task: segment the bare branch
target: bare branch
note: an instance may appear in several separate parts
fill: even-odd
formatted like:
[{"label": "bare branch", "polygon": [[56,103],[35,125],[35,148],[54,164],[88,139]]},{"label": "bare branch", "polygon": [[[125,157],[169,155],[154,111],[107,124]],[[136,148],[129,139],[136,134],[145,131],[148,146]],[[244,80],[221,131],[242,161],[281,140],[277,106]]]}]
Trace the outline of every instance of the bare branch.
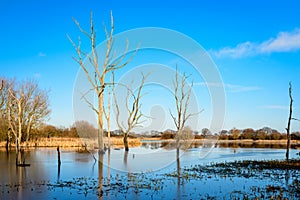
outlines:
[{"label": "bare branch", "polygon": [[[113,90],[115,103],[116,111],[116,118],[117,124],[120,130],[123,132],[124,136],[124,140],[125,150],[127,151],[129,150],[128,145],[127,139],[128,135],[132,129],[136,127],[140,127],[144,121],[140,119],[144,116],[141,111],[141,105],[140,101],[142,96],[142,90],[144,86],[145,80],[149,75],[149,74],[145,76],[142,73],[142,79],[140,84],[137,90],[137,94],[134,93],[131,88],[126,87],[127,91],[126,100],[125,105],[127,113],[127,123],[126,127],[121,121],[120,123],[120,111],[115,92]],[[130,103],[129,98],[132,97],[133,99],[132,103]]]},{"label": "bare branch", "polygon": [[82,97],[81,98],[85,100],[85,101],[92,110],[97,114],[100,112],[95,108],[95,106],[85,97],[87,96],[81,93]]},{"label": "bare branch", "polygon": [[300,121],[300,120],[295,118],[291,118],[291,119],[296,121]]},{"label": "bare branch", "polygon": [[188,119],[192,117],[194,115],[199,114],[197,113],[189,113],[188,108],[189,107],[193,83],[188,87],[186,86],[188,77],[185,73],[180,78],[179,76],[178,67],[176,64],[176,71],[175,80],[173,80],[174,90],[174,94],[173,92],[174,97],[177,117],[174,116],[170,109],[170,114],[177,129],[176,145],[177,151],[177,159],[179,155],[180,141],[181,134],[183,130]]},{"label": "bare branch", "polygon": [[[104,61],[102,64],[102,68],[99,68],[99,63],[97,51],[96,46],[97,45],[96,38],[96,34],[93,17],[93,13],[91,11],[90,18],[90,26],[89,31],[84,30],[76,19],[73,19],[80,32],[87,36],[89,40],[90,50],[90,54],[83,51],[82,52],[80,38],[78,40],[78,45],[75,44],[69,36],[68,37],[75,50],[76,50],[77,56],[74,60],[80,65],[93,89],[96,93],[98,98],[98,105],[96,109],[86,98],[84,93],[83,98],[92,110],[98,114],[98,130],[99,128],[98,142],[100,151],[104,148],[103,139],[103,115],[107,120],[109,117],[109,113],[105,110],[104,103],[105,87],[108,85],[114,85],[106,81],[106,75],[110,72],[114,73],[115,70],[122,68],[128,64],[131,61],[135,54],[131,55],[128,60],[125,60],[125,57],[128,52],[130,42],[126,41],[126,47],[124,53],[120,57],[116,59],[112,56],[114,39],[113,35],[114,33],[114,20],[112,12],[110,14],[110,31],[104,24],[104,31],[106,38],[106,49]],[[82,60],[87,59],[91,65],[91,68],[88,69],[86,64]]]}]

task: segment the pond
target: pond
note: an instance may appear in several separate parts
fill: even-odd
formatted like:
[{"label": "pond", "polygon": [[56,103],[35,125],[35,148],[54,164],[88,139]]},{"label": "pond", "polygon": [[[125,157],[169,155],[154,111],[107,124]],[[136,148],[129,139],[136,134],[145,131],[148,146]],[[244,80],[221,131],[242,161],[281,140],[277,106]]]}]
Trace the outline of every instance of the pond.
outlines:
[{"label": "pond", "polygon": [[[176,151],[171,147],[160,142],[143,142],[142,147],[131,148],[127,155],[123,149],[112,149],[103,156],[103,164],[95,161],[91,153],[80,153],[75,149],[61,150],[61,167],[57,161],[57,151],[53,148],[46,148],[24,151],[25,163],[30,163],[31,167],[15,167],[15,152],[0,151],[0,199],[103,199],[176,199],[232,199],[232,197],[243,198],[261,186],[267,190],[269,186],[280,187],[289,187],[297,181],[299,176],[299,170],[283,171],[262,171],[259,176],[247,177],[236,172],[230,175],[220,171],[217,166],[215,171],[208,167],[216,163],[247,160],[268,160],[273,159],[280,160],[285,158],[285,150],[274,148],[239,148],[223,147],[212,143],[193,146],[185,151],[181,151],[180,163],[176,162]],[[291,149],[290,158],[300,158],[297,154],[299,150]],[[288,193],[282,194],[291,197]],[[177,170],[179,165],[181,170]],[[252,173],[247,170],[247,174]]]}]

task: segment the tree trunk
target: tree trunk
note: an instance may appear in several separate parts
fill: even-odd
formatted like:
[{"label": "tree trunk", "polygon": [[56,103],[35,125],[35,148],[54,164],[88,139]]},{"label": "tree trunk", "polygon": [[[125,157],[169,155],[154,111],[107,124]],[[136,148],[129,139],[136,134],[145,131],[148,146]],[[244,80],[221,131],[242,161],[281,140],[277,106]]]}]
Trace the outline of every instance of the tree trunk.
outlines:
[{"label": "tree trunk", "polygon": [[292,92],[292,86],[290,82],[289,84],[289,93],[290,101],[289,112],[288,125],[286,129],[287,131],[287,143],[286,156],[286,160],[289,161],[289,157],[290,141],[290,128],[292,116],[292,107],[293,103]]},{"label": "tree trunk", "polygon": [[111,124],[110,119],[110,114],[111,110],[110,112],[111,106],[111,94],[109,89],[108,96],[108,111],[107,116],[108,114],[107,119],[107,127],[108,143],[108,151],[110,151],[110,145],[111,147],[110,140],[110,134],[111,136],[110,129],[110,122]]},{"label": "tree trunk", "polygon": [[176,143],[176,159],[179,159],[180,143],[181,131],[182,130],[178,130],[177,132]]},{"label": "tree trunk", "polygon": [[127,151],[129,151],[128,140],[128,133],[125,133],[124,136],[123,140],[125,149],[125,151],[129,152]]},{"label": "tree trunk", "polygon": [[31,125],[31,121],[29,118],[29,120],[26,131],[26,146],[28,146],[29,136],[30,138]]},{"label": "tree trunk", "polygon": [[103,75],[100,79],[100,85],[101,87],[99,91],[98,89],[98,142],[99,154],[104,154],[105,152],[104,148],[103,133],[103,112],[104,114],[103,106],[104,88],[105,90],[104,84],[105,84],[104,80],[104,76]]},{"label": "tree trunk", "polygon": [[10,140],[9,135],[7,135],[6,142],[6,151],[8,151],[9,147]]},{"label": "tree trunk", "polygon": [[98,142],[99,154],[103,154],[105,153],[104,149],[103,134],[103,93],[101,93],[99,97],[98,102],[99,103],[98,106],[99,111],[98,114]]}]

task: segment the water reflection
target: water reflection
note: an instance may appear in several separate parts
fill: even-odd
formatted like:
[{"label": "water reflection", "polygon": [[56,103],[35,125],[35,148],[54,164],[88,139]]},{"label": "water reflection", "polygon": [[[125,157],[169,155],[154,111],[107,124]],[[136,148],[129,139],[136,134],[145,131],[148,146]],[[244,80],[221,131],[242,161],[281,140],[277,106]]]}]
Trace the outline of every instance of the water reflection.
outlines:
[{"label": "water reflection", "polygon": [[[217,140],[213,140],[209,141],[210,140],[204,141],[197,141],[189,142],[188,147],[189,148],[209,148],[215,145],[215,147],[224,148],[264,148],[281,149],[285,149],[287,144],[283,143],[260,143],[253,141],[255,142],[240,142],[240,143],[235,141],[231,142],[230,141],[218,143],[218,141]],[[168,150],[176,149],[176,143],[173,141],[150,141],[152,142],[145,141],[147,142],[142,142],[141,148],[149,149],[153,150],[162,148]],[[290,148],[292,148],[296,147],[296,145],[295,145]]]},{"label": "water reflection", "polygon": [[60,151],[59,147],[57,147],[58,161],[58,165],[57,163],[58,167],[57,165],[58,170],[57,175],[57,180],[59,183],[60,177],[61,162]]},{"label": "water reflection", "polygon": [[124,162],[124,166],[127,167],[128,159],[128,154],[129,152],[128,151],[124,151],[124,156],[123,160]]},{"label": "water reflection", "polygon": [[[176,159],[176,150],[172,149],[166,149],[162,147],[155,149],[158,145],[162,146],[162,143],[147,143],[149,145],[130,149],[129,153],[122,150],[113,150],[109,151],[104,155],[100,155],[98,164],[96,165],[92,156],[88,153],[78,153],[74,149],[70,151],[62,150],[61,153],[62,164],[58,166],[57,159],[57,151],[55,148],[51,149],[37,149],[30,151],[24,151],[24,156],[31,166],[26,168],[15,166],[15,160],[16,156],[15,152],[0,151],[0,199],[17,199],[23,197],[23,199],[40,199],[67,199],[67,196],[58,196],[66,193],[62,192],[47,190],[47,183],[68,182],[76,183],[76,178],[81,177],[91,177],[96,182],[92,182],[96,188],[95,192],[97,196],[86,196],[95,199],[94,197],[101,199],[109,197],[112,191],[111,198],[114,199],[115,191],[125,183],[127,179],[121,178],[117,179],[117,174],[133,177],[135,172],[146,172],[153,171],[153,183],[151,178],[151,183],[160,184],[155,180],[156,174],[173,171],[175,176],[172,197],[181,197],[185,194],[188,183],[183,184],[186,174],[182,172],[186,166],[197,165],[201,165],[213,162],[219,162],[248,159],[284,159],[285,153],[284,149],[235,148],[225,148],[220,145],[199,143],[192,144],[190,149],[186,151],[181,150],[179,159]],[[285,176],[282,176],[282,181],[288,184],[292,181],[293,174],[286,170]],[[31,183],[44,184],[45,190],[41,190],[38,186],[32,188]],[[300,150],[291,150],[291,158],[297,158],[296,153]],[[133,192],[132,197],[142,197]],[[74,200],[79,198],[83,196],[73,196]],[[73,194],[78,192],[71,188]],[[147,182],[143,187],[149,187]],[[5,185],[11,185],[14,187],[9,187]],[[160,168],[160,172],[155,170]],[[209,179],[213,183],[213,179]],[[80,189],[84,188],[77,186]]]},{"label": "water reflection", "polygon": [[100,153],[99,152],[98,168],[98,197],[100,198],[97,198],[102,200],[103,198],[103,168],[104,154]]},{"label": "water reflection", "polygon": [[276,144],[264,143],[257,143],[253,142],[245,143],[227,142],[225,143],[219,143],[218,142],[217,147],[224,148],[263,148],[280,149],[284,149],[286,148],[286,144],[282,144],[280,143]]}]

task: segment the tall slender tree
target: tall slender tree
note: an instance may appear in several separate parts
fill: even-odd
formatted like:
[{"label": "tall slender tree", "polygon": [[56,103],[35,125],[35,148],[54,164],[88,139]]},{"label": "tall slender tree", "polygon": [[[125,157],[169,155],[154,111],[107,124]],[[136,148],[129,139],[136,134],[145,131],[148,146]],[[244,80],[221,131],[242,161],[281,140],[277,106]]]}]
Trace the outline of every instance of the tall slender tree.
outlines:
[{"label": "tall slender tree", "polygon": [[[97,114],[98,122],[98,143],[99,153],[102,154],[104,153],[104,126],[103,122],[104,108],[104,95],[106,86],[111,83],[106,81],[106,76],[111,73],[118,69],[125,67],[132,59],[136,53],[131,54],[131,56],[127,57],[129,44],[126,40],[126,46],[124,51],[122,55],[117,58],[113,51],[114,37],[114,20],[112,12],[110,14],[110,18],[111,22],[110,27],[110,32],[104,25],[104,29],[106,36],[106,49],[104,63],[100,66],[98,56],[96,45],[97,45],[96,38],[96,33],[94,25],[93,15],[91,11],[90,18],[90,30],[86,31],[82,28],[79,22],[75,18],[74,21],[79,29],[88,39],[90,43],[90,54],[82,50],[81,46],[81,42],[80,37],[78,43],[79,44],[75,44],[69,36],[68,37],[77,53],[77,57],[74,58],[84,72],[92,88],[86,92],[82,97],[93,111]],[[91,90],[95,92],[97,96],[97,104],[96,106],[85,97]],[[89,62],[84,62],[85,58]],[[87,67],[91,64],[91,68]]]},{"label": "tall slender tree", "polygon": [[293,105],[292,88],[292,84],[290,81],[289,86],[289,96],[290,100],[289,111],[289,115],[287,127],[286,129],[287,133],[287,139],[286,156],[286,160],[289,161],[289,157],[290,141],[291,137],[290,135],[290,131],[291,121],[293,118],[292,119]]},{"label": "tall slender tree", "polygon": [[[173,83],[174,87],[174,91],[173,95],[175,100],[176,110],[176,115],[172,114],[171,110],[170,109],[170,114],[172,118],[176,128],[177,133],[176,138],[176,154],[177,164],[179,165],[180,141],[180,137],[181,139],[182,132],[188,119],[194,115],[198,114],[196,113],[190,113],[188,108],[190,103],[191,92],[193,85],[189,86],[187,85],[187,81],[188,77],[185,73],[181,76],[179,76],[179,72],[176,66],[176,71],[175,80]],[[180,166],[177,166],[179,171],[180,167]]]},{"label": "tall slender tree", "polygon": [[114,80],[114,74],[112,71],[111,77],[111,81],[112,85],[109,86],[107,93],[107,109],[103,108],[105,117],[106,118],[107,126],[108,145],[108,151],[110,151],[111,145],[110,139],[111,133],[111,94],[113,90]]}]

